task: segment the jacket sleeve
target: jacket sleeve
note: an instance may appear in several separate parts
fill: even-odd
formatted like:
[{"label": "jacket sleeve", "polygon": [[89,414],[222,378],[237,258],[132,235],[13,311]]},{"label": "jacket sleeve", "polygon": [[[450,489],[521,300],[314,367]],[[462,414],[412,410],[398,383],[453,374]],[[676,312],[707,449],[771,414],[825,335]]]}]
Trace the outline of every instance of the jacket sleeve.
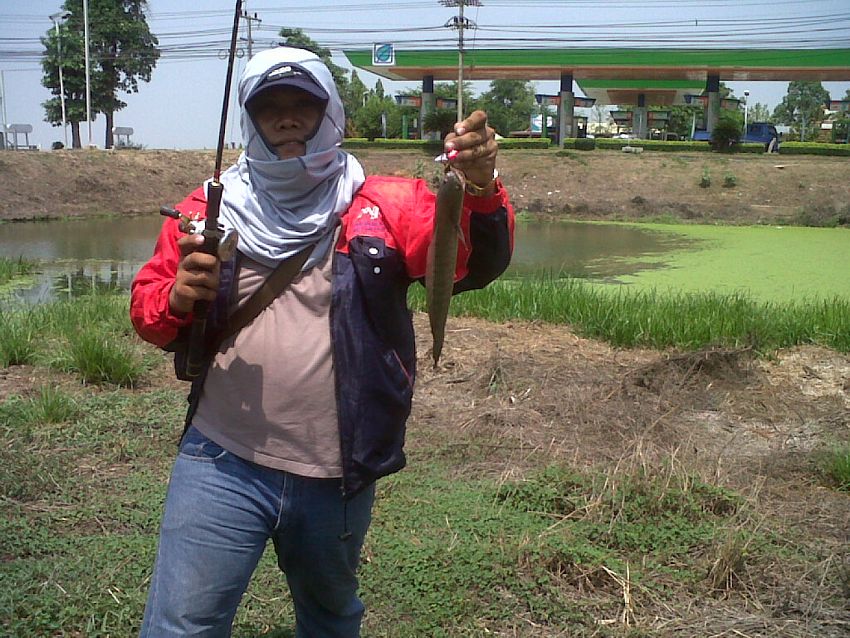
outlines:
[{"label": "jacket sleeve", "polygon": [[[503,273],[509,264],[512,255],[515,220],[514,211],[501,180],[497,180],[494,195],[487,197],[479,197],[466,193],[464,199],[461,225],[464,241],[459,242],[454,291],[456,293],[484,287]],[[417,188],[406,230],[403,250],[408,273],[412,279],[421,279],[425,276],[428,249],[433,231],[435,197],[428,191],[429,197],[417,191],[428,186],[421,184]]]},{"label": "jacket sleeve", "polygon": [[[170,218],[165,220],[156,243],[153,255],[149,261],[143,265],[134,278],[131,289],[130,317],[136,331],[143,339],[160,347],[164,347],[175,339],[180,328],[192,322],[191,314],[181,317],[170,312],[168,298],[175,279],[180,258],[180,253],[177,242],[183,233],[179,230],[179,221]],[[200,188],[175,207],[181,212],[192,217],[203,213],[205,206],[204,191]]]}]

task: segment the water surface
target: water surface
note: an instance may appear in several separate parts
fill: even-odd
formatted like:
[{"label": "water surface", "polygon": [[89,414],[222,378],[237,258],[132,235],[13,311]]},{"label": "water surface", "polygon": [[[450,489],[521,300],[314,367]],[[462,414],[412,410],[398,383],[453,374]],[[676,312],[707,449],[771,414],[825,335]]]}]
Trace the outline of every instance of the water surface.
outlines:
[{"label": "water surface", "polygon": [[[21,290],[16,294],[32,302],[90,286],[128,287],[140,266],[150,258],[163,219],[157,215],[0,224],[0,256],[40,261],[42,272],[35,286]],[[551,223],[530,222],[517,224],[514,257],[507,276],[520,277],[544,271],[561,275],[605,280],[634,273],[646,266],[634,260],[664,254],[687,245],[687,241],[670,232],[660,232],[631,226],[587,223]]]}]

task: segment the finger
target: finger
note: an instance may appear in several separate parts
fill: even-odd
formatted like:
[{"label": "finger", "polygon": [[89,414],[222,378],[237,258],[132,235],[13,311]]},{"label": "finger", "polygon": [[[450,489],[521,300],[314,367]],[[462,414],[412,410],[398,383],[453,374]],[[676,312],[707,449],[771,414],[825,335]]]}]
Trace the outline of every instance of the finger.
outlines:
[{"label": "finger", "polygon": [[200,234],[186,234],[179,238],[177,243],[179,250],[180,248],[181,255],[185,256],[200,249],[204,243],[204,237]]},{"label": "finger", "polygon": [[182,258],[179,267],[184,270],[191,271],[217,272],[220,262],[217,256],[198,251],[194,251],[189,253]]},{"label": "finger", "polygon": [[485,164],[489,163],[494,164],[498,149],[497,143],[492,138],[481,143],[459,150],[452,164],[461,168],[465,168],[472,164]]},{"label": "finger", "polygon": [[[480,129],[469,131],[462,135],[447,141],[446,147],[452,150],[462,151],[474,149],[478,147],[490,148],[491,142],[495,142],[494,130],[488,126]],[[483,151],[475,151],[480,154]]]},{"label": "finger", "polygon": [[487,117],[486,112],[479,110],[473,112],[471,115],[461,122],[455,124],[454,129],[455,133],[459,136],[465,135],[468,132],[486,128]]}]

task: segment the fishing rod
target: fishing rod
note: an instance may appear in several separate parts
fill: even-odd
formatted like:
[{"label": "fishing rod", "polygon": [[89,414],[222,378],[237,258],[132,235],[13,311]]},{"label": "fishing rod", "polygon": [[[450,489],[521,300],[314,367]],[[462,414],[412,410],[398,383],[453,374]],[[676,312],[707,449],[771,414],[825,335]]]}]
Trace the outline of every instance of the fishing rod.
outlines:
[{"label": "fishing rod", "polygon": [[[232,75],[237,44],[239,23],[242,10],[242,0],[236,0],[222,107],[218,140],[213,176],[207,187],[207,199],[203,229],[198,222],[189,220],[176,210],[166,207],[161,207],[160,214],[179,219],[188,232],[197,232],[203,236],[205,242],[198,250],[223,258],[227,258],[222,253],[226,243],[227,253],[231,254],[235,244],[235,236],[224,239],[224,231],[218,221],[223,192],[223,186],[220,181],[226,130],[227,117],[232,81]],[[193,320],[191,326],[184,373],[186,378],[193,379],[199,376],[205,367],[206,353],[206,326],[210,303],[205,300],[197,300],[193,307]]]}]

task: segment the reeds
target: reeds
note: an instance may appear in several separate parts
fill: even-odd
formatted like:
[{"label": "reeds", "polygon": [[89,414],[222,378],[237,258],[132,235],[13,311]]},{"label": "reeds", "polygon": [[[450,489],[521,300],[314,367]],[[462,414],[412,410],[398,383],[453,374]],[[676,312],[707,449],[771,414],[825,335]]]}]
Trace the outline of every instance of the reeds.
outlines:
[{"label": "reeds", "polygon": [[[818,344],[844,352],[850,351],[850,300],[840,298],[807,300],[791,303],[758,302],[743,294],[685,293],[632,290],[624,286],[598,286],[576,279],[542,275],[536,278],[517,280],[497,280],[484,289],[456,296],[452,302],[452,314],[481,317],[495,322],[519,319],[569,325],[582,335],[603,340],[620,347],[636,347],[697,349],[709,346],[741,347],[749,346],[759,350],[768,350],[800,344]],[[413,287],[409,298],[414,309],[424,309],[424,293],[421,287]]]},{"label": "reeds", "polygon": [[26,276],[35,272],[35,264],[24,260],[21,256],[17,259],[11,259],[4,257],[0,257],[0,285],[6,284],[13,279]]}]

